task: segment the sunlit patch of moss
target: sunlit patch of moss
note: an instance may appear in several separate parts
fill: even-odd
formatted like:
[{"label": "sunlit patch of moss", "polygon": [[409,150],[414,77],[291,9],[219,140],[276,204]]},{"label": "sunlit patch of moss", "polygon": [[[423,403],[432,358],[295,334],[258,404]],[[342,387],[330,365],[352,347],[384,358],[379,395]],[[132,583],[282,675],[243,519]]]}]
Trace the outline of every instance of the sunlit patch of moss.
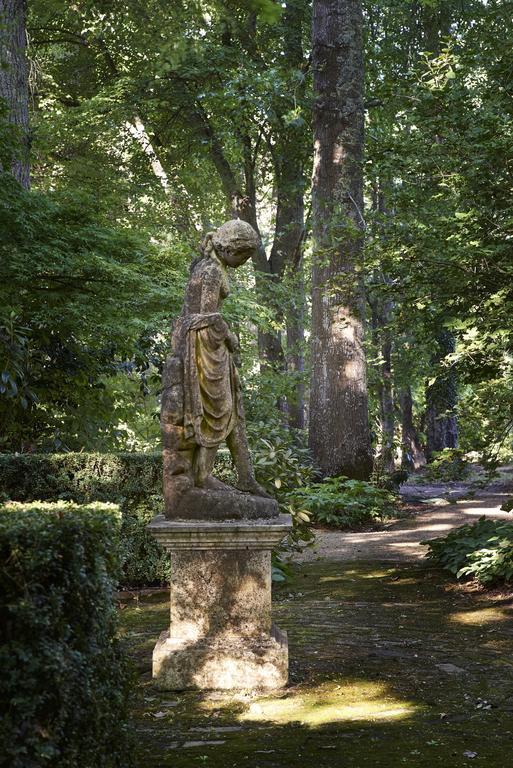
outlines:
[{"label": "sunlit patch of moss", "polygon": [[386,578],[396,573],[397,568],[377,569],[368,570],[368,567],[349,570],[345,570],[341,573],[336,575],[324,576],[319,579],[320,583],[335,581],[350,581],[353,579],[348,579],[349,576],[353,576],[365,579],[379,579]]},{"label": "sunlit patch of moss", "polygon": [[493,606],[471,611],[462,611],[453,613],[448,617],[449,621],[461,624],[479,626],[497,622],[502,622],[511,619],[513,614],[511,609],[507,609]]},{"label": "sunlit patch of moss", "polygon": [[314,727],[340,722],[375,722],[406,719],[418,710],[418,706],[410,702],[401,700],[389,694],[386,684],[368,681],[357,681],[351,683],[320,687],[312,691],[299,692],[290,696],[271,698],[261,698],[252,703],[240,717],[240,721],[266,721],[283,725],[295,722]]}]

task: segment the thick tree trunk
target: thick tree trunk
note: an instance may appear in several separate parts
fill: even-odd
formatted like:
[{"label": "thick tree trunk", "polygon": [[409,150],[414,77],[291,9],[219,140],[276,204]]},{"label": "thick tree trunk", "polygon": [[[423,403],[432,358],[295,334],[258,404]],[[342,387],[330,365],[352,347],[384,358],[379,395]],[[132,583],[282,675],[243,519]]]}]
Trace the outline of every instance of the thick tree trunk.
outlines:
[{"label": "thick tree trunk", "polygon": [[372,469],[372,462],[368,410],[365,352],[363,346],[363,290],[358,271],[362,251],[363,207],[363,139],[364,117],[363,101],[364,73],[363,68],[362,9],[360,0],[314,0],[312,62],[314,77],[313,125],[314,129],[313,210],[314,257],[312,279],[312,364],[309,441],[315,462],[325,476],[342,474],[355,478],[368,478]]},{"label": "thick tree trunk", "polygon": [[[457,401],[457,384],[456,375],[453,368],[437,376],[435,382],[426,388],[426,456],[429,461],[433,454],[446,448],[456,448],[458,444],[458,435],[456,411]],[[443,329],[438,335],[436,341],[437,349],[432,359],[433,367],[438,366],[445,357],[454,351],[455,345],[453,333]]]},{"label": "thick tree trunk", "polygon": [[403,468],[411,470],[417,470],[426,463],[426,459],[422,450],[417,430],[415,427],[413,416],[413,404],[411,388],[408,386],[401,391],[400,396],[402,441],[402,459],[401,463]]},{"label": "thick tree trunk", "polygon": [[12,174],[24,188],[28,189],[30,185],[29,164],[29,147],[30,141],[28,103],[28,68],[26,56],[26,5],[25,0],[0,0],[0,99],[6,100],[8,121],[15,126],[19,133],[19,147],[11,168]]}]

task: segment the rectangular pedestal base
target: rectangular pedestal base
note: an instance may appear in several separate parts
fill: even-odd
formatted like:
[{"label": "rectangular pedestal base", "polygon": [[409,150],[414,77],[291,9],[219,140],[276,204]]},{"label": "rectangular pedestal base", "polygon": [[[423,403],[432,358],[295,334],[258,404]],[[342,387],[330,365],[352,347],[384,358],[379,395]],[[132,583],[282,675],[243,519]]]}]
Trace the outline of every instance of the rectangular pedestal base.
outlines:
[{"label": "rectangular pedestal base", "polygon": [[162,690],[227,690],[274,689],[286,685],[288,678],[288,651],[287,634],[273,625],[271,635],[266,637],[238,638],[231,641],[211,641],[207,638],[196,642],[189,640],[170,638],[168,632],[162,632],[153,652],[153,676],[155,685]]}]

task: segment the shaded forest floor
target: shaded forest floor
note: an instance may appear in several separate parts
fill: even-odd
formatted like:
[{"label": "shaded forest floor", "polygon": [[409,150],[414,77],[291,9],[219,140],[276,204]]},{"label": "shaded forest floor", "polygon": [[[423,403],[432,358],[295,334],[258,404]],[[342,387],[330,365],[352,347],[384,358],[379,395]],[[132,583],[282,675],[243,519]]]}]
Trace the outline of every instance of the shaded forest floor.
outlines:
[{"label": "shaded forest floor", "polygon": [[[386,768],[399,765],[416,767],[483,765],[494,768],[510,765],[513,746],[513,602],[510,594],[476,592],[454,584],[449,577],[419,561],[415,546],[399,548],[397,544],[365,551],[366,560],[323,558],[294,565],[292,581],[275,590],[274,609],[276,623],[289,632],[290,680],[289,688],[266,696],[157,692],[151,682],[151,651],[161,630],[167,626],[169,614],[168,595],[164,590],[134,597],[123,605],[121,615],[125,636],[137,669],[139,686],[133,703],[136,761],[139,768],[196,766],[270,768],[344,768]],[[449,507],[428,507],[422,514],[394,524],[403,532],[416,522],[422,538],[438,535],[450,519],[437,517],[439,513],[453,514]],[[474,520],[500,491],[467,501],[456,511]],[[337,534],[341,539],[354,534]]]}]

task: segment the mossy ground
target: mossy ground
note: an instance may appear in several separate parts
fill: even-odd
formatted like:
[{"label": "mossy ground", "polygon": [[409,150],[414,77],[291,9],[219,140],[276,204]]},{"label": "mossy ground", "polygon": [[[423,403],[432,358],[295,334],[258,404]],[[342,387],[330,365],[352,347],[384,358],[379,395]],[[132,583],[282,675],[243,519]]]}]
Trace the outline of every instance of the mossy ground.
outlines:
[{"label": "mossy ground", "polygon": [[512,765],[513,735],[513,630],[511,624],[511,601],[505,596],[470,593],[456,587],[438,571],[419,565],[317,562],[295,568],[293,581],[275,590],[275,622],[289,632],[290,686],[274,695],[262,696],[159,692],[152,687],[150,667],[153,644],[168,622],[167,593],[160,592],[127,602],[121,612],[125,636],[137,668],[139,684],[133,705],[136,763],[139,768],[184,768],[190,766],[273,768],[313,767],[318,768],[389,768],[393,766],[458,768],[472,764],[500,768]]}]

